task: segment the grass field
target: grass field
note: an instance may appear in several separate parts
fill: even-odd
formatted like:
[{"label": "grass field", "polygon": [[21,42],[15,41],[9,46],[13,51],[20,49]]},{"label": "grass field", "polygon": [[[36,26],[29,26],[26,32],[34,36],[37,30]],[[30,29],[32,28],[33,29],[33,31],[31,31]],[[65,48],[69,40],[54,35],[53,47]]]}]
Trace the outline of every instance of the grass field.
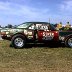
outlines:
[{"label": "grass field", "polygon": [[63,47],[53,48],[49,48],[45,46],[46,47],[34,47],[30,48],[18,49],[11,48],[9,47],[10,43],[9,41],[0,41],[0,72],[72,72],[72,49],[70,48]]}]

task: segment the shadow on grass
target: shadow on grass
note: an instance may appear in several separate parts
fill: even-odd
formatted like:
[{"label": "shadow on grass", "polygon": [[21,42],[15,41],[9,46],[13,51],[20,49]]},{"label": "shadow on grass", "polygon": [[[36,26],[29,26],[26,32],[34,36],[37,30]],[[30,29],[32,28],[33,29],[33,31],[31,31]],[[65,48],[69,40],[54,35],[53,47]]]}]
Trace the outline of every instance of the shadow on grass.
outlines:
[{"label": "shadow on grass", "polygon": [[66,47],[65,44],[61,43],[63,44],[26,44],[26,47],[24,48],[33,48],[31,47],[38,48],[61,48],[59,47],[65,48]]},{"label": "shadow on grass", "polygon": [[[59,47],[64,48],[66,47],[64,43],[34,43],[36,44],[32,43],[28,43],[28,44],[25,45],[27,46],[23,47],[27,49],[32,48],[61,48]],[[14,46],[10,45],[11,48],[14,48],[12,47]],[[22,47],[22,49],[23,49],[23,48]]]}]

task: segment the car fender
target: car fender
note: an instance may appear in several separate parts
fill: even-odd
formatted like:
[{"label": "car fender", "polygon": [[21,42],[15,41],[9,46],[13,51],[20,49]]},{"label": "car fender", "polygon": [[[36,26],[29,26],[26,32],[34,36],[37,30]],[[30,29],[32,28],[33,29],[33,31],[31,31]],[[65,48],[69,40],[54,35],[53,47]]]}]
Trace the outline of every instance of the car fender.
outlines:
[{"label": "car fender", "polygon": [[13,36],[18,35],[22,35],[27,39],[26,35],[22,33],[18,33],[11,35],[11,40]]},{"label": "car fender", "polygon": [[67,38],[72,37],[72,34],[70,34],[66,36],[64,40],[64,42]]}]

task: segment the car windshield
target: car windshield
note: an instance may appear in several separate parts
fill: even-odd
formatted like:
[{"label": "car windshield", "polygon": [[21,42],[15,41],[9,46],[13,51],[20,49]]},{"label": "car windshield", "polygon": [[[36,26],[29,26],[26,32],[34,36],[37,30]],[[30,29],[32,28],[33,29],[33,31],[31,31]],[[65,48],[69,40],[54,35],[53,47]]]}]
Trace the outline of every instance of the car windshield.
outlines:
[{"label": "car windshield", "polygon": [[26,28],[30,26],[32,24],[30,23],[23,23],[19,25],[15,28]]}]

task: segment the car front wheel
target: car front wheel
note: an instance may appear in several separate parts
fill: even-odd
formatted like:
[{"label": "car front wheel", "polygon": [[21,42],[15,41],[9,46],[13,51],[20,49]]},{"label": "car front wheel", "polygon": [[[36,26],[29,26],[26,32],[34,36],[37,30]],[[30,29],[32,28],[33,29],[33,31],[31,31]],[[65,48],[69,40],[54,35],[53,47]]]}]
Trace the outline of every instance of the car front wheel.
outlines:
[{"label": "car front wheel", "polygon": [[25,45],[25,37],[22,35],[16,35],[12,38],[11,42],[13,42],[11,44],[16,48],[23,48]]}]

